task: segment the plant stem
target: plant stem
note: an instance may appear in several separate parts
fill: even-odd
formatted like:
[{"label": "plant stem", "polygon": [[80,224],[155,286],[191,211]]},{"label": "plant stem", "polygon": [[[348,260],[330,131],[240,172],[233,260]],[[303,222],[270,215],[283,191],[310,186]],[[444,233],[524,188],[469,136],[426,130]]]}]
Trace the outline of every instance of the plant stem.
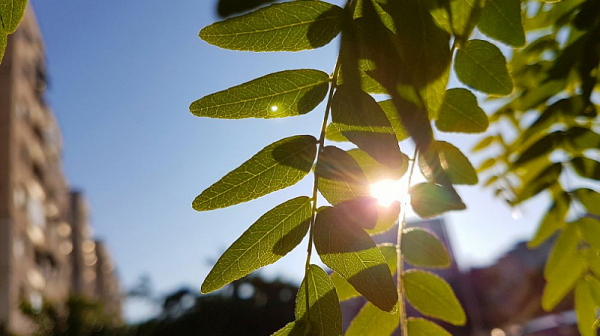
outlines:
[{"label": "plant stem", "polygon": [[[406,310],[406,305],[404,292],[402,279],[402,275],[404,271],[404,258],[401,250],[402,236],[404,228],[405,228],[408,203],[408,197],[405,197],[402,207],[402,219],[398,222],[397,247],[397,252],[398,258],[397,263],[397,282],[399,305],[399,314],[402,336],[408,336],[408,328]],[[407,187],[408,187],[407,194],[410,189],[418,152],[418,148],[415,148],[412,158],[410,159],[411,165],[409,173]]]},{"label": "plant stem", "polygon": [[[309,240],[307,250],[307,255],[305,267],[305,281],[306,303],[306,307],[307,317],[310,318],[310,304],[308,287],[309,289],[308,279],[306,275],[310,266],[310,262],[312,254],[313,238],[313,230],[315,222],[317,209],[318,185],[318,177],[314,174],[314,179],[312,201],[312,212],[309,230]],[[329,117],[334,92],[337,86],[337,80],[340,68],[339,54],[333,74],[331,86],[329,91],[327,103],[318,142],[318,148],[316,162],[318,163],[322,151],[324,146],[325,136],[327,124]]]}]

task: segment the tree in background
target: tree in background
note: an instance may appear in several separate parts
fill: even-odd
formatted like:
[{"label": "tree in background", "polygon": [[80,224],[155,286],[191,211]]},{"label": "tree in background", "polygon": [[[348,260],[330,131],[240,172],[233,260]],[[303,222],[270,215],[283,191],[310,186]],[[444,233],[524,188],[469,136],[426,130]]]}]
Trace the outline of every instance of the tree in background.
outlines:
[{"label": "tree in background", "polygon": [[[480,172],[497,165],[497,171],[486,184],[498,184],[513,206],[549,188],[555,200],[531,245],[535,246],[561,228],[562,232],[546,268],[547,284],[542,305],[550,311],[574,286],[579,328],[583,336],[595,335],[596,308],[600,306],[600,291],[598,242],[600,231],[598,192],[588,188],[563,191],[560,181],[566,164],[585,178],[600,179],[600,164],[592,159],[600,146],[594,101],[600,56],[600,0],[578,0],[553,3],[512,0],[348,0],[343,8],[323,1],[294,1],[275,4],[208,26],[200,31],[200,38],[221,48],[259,52],[308,50],[326,45],[341,33],[339,54],[332,73],[305,69],[280,71],[202,98],[192,103],[189,110],[196,116],[227,119],[292,117],[309,113],[325,99],[326,104],[320,136],[297,135],[272,143],[200,194],[193,202],[194,210],[207,211],[248,201],[294,184],[312,172],[314,183],[312,193],[285,202],[264,214],[222,255],[202,285],[202,292],[211,292],[261,267],[277,261],[309,235],[304,279],[296,299],[296,319],[274,335],[342,335],[339,301],[362,294],[369,302],[354,319],[345,335],[390,335],[398,326],[404,335],[449,335],[432,318],[456,325],[466,324],[466,315],[447,282],[422,268],[445,268],[451,263],[443,246],[426,230],[404,230],[408,203],[420,217],[427,218],[466,208],[453,185],[478,183],[478,175],[464,154],[448,142],[436,141],[433,123],[438,132],[483,133],[490,123],[471,89],[503,105],[490,119],[496,126],[501,117],[510,121],[517,136],[506,137],[504,128],[475,147],[478,151],[497,141],[502,146],[500,157],[483,163]],[[381,207],[370,190],[382,180],[397,180],[408,173],[410,200]],[[377,246],[370,236],[390,229],[400,216],[397,244]],[[587,210],[573,223],[564,221],[573,195]],[[313,245],[321,259],[334,273],[330,276],[311,262]],[[406,318],[407,303],[430,319]],[[428,182],[409,185],[417,165]],[[452,69],[464,87],[447,88]],[[509,65],[494,40],[512,49]],[[345,151],[324,141],[352,143],[356,148]],[[401,147],[415,149],[410,157],[402,152],[398,143],[410,137],[412,146],[403,142]],[[471,39],[475,27],[490,39]],[[570,156],[558,159],[553,151],[560,148]],[[319,192],[331,206],[318,205]],[[405,262],[422,269],[403,271]],[[383,95],[387,98],[377,102],[372,95]],[[529,118],[538,114],[539,118],[532,125]]]}]

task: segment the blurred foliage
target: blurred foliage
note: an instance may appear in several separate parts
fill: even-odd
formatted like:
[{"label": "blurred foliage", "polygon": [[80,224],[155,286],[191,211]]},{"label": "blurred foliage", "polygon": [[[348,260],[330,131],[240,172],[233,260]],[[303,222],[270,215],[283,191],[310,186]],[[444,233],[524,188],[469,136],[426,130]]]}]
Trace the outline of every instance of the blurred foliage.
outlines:
[{"label": "blurred foliage", "polygon": [[26,317],[30,319],[34,326],[34,336],[126,336],[125,330],[117,324],[118,317],[107,315],[102,304],[96,301],[88,299],[82,296],[72,295],[68,299],[64,305],[57,304],[44,300],[40,308],[34,307],[29,301],[23,300],[20,306],[21,311]]}]

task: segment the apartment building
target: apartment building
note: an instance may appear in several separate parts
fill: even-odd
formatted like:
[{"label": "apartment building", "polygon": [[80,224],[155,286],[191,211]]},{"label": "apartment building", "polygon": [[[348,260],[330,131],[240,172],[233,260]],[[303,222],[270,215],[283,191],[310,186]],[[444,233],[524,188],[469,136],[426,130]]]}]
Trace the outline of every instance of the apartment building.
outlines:
[{"label": "apartment building", "polygon": [[[20,27],[15,34],[9,36],[8,45],[0,70],[0,330],[7,329],[16,334],[26,335],[31,333],[31,323],[20,313],[19,304],[25,300],[38,307],[46,300],[53,302],[64,302],[71,293],[82,294],[91,298],[98,298],[96,264],[99,259],[91,233],[87,205],[80,192],[71,192],[62,168],[62,138],[56,119],[45,98],[47,83],[44,46],[33,10],[29,6]],[[101,259],[107,260],[108,252],[103,247]],[[110,300],[118,300],[118,288],[115,297]]]}]

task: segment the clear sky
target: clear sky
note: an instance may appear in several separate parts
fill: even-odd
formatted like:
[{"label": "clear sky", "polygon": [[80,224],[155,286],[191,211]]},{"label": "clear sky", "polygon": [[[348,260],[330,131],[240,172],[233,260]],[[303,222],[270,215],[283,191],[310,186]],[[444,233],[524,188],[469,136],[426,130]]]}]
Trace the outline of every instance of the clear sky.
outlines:
[{"label": "clear sky", "polygon": [[[286,199],[310,193],[313,184],[310,176],[295,186],[251,202],[220,210],[198,213],[191,209],[191,201],[204,189],[268,144],[284,137],[299,134],[318,134],[323,111],[323,105],[305,116],[275,120],[214,120],[196,118],[188,112],[189,103],[203,96],[275,71],[296,68],[314,68],[330,72],[334,66],[337,42],[317,50],[296,53],[258,54],[223,50],[206,44],[197,37],[199,29],[217,20],[214,0],[146,0],[58,1],[32,0],[45,41],[51,83],[49,99],[63,131],[65,172],[72,186],[83,189],[89,197],[96,236],[106,240],[116,261],[124,287],[131,286],[142,273],[150,276],[157,291],[163,293],[183,285],[199,287],[214,260],[260,215]],[[492,198],[492,191],[477,187],[458,187],[469,210],[446,215],[457,261],[461,268],[489,263],[508,249],[519,239],[527,239],[531,236],[547,203],[544,197],[527,204],[520,219],[512,219],[510,210],[503,202]],[[297,250],[278,263],[265,269],[264,274],[300,282],[306,247],[304,243]],[[480,136],[440,135],[441,139],[449,140],[467,153]],[[472,156],[472,163],[479,163],[482,157]]]}]

